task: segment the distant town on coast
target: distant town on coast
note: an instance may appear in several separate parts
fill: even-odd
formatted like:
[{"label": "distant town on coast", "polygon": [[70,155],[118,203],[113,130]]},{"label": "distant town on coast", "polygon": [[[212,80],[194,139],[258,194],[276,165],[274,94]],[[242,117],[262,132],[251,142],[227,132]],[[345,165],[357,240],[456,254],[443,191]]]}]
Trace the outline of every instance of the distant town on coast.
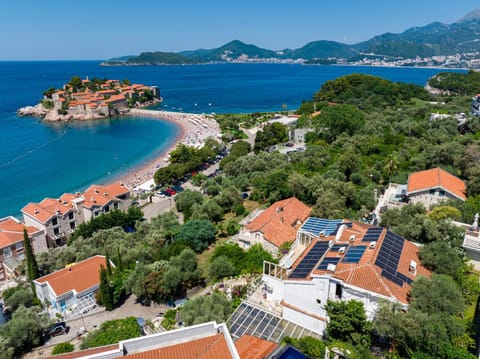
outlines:
[{"label": "distant town on coast", "polygon": [[137,56],[133,55],[118,57],[102,62],[101,66],[136,66],[159,65],[193,64],[227,62],[236,63],[290,63],[331,65],[335,64],[365,66],[400,66],[423,67],[467,68],[480,69],[480,9],[475,9],[451,25],[435,22],[422,27],[411,28],[399,34],[387,33],[376,36],[368,40],[355,44],[346,44],[334,41],[323,40],[310,42],[298,49],[285,49],[277,51],[262,48],[236,40],[214,49],[202,49],[177,52],[144,52]]}]

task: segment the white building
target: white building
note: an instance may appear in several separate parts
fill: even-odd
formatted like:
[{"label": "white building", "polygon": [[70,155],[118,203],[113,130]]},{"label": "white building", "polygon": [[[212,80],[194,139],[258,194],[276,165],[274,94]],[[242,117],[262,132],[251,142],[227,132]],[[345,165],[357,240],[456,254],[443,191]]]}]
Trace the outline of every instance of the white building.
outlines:
[{"label": "white building", "polygon": [[33,281],[38,299],[43,303],[48,303],[56,311],[62,313],[80,306],[82,301],[93,298],[95,293],[98,289],[100,282],[100,270],[101,266],[106,267],[106,257],[98,255],[77,263],[71,264],[62,269],[37,279]]},{"label": "white building", "polygon": [[355,222],[309,218],[298,231],[297,239],[290,253],[277,265],[265,262],[262,288],[264,301],[274,308],[280,307],[283,318],[320,334],[324,332],[328,320],[325,305],[328,300],[357,300],[364,304],[368,319],[372,319],[380,300],[387,300],[399,303],[406,307],[408,303],[407,296],[413,281],[419,276],[430,276],[430,272],[420,264],[417,246],[385,229]]}]

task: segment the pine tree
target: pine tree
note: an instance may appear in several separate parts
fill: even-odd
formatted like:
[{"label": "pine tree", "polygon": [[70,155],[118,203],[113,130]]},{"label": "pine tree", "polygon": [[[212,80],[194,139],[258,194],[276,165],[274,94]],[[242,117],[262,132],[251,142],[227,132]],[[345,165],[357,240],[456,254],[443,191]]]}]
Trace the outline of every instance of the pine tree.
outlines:
[{"label": "pine tree", "polygon": [[28,236],[27,230],[24,228],[24,236],[23,243],[25,254],[27,269],[28,270],[26,270],[29,281],[33,281],[34,279],[38,278],[39,274],[38,265],[34,254],[32,249],[30,240]]},{"label": "pine tree", "polygon": [[113,303],[113,298],[112,291],[110,285],[110,279],[109,281],[106,268],[101,264],[100,273],[100,279],[99,290],[97,296],[97,300],[98,304],[105,306],[106,310],[112,310],[114,306]]}]

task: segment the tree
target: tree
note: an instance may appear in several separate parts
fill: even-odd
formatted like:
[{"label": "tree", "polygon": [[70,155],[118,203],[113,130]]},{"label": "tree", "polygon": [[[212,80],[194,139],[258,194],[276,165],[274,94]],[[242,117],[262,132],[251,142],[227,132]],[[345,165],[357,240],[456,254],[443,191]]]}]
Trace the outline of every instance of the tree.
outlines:
[{"label": "tree", "polygon": [[72,352],[75,350],[74,345],[68,342],[64,342],[56,345],[53,349],[51,354],[54,355]]},{"label": "tree", "polygon": [[329,321],[326,329],[327,335],[333,339],[347,342],[356,345],[360,344],[364,345],[369,343],[369,326],[367,320],[363,303],[354,300],[346,301],[334,301],[328,300],[325,306],[329,319]]},{"label": "tree", "polygon": [[225,322],[232,312],[232,307],[230,302],[223,293],[215,292],[210,295],[197,297],[186,302],[181,309],[181,317],[185,325],[192,325],[199,324],[211,321],[215,321],[219,323]]},{"label": "tree", "polygon": [[91,332],[84,338],[81,344],[81,349],[84,349],[101,346],[116,343],[120,341],[142,336],[140,329],[135,317],[126,317],[128,318],[107,321],[101,324],[99,329]]},{"label": "tree", "polygon": [[288,337],[284,337],[282,340],[283,343],[290,345],[298,349],[307,356],[312,359],[325,359],[325,350],[326,346],[325,342],[320,339],[312,338],[314,337],[306,336],[308,337],[297,338],[299,339]]},{"label": "tree", "polygon": [[433,274],[431,278],[420,277],[412,284],[410,310],[417,310],[429,314],[434,314],[441,313],[445,315],[459,315],[464,309],[464,299],[456,284],[451,277],[444,275]]},{"label": "tree", "polygon": [[184,286],[190,288],[196,285],[200,281],[201,275],[201,270],[198,266],[198,259],[194,251],[189,248],[186,248],[177,256],[170,258],[169,265],[178,269],[180,273],[180,278]]},{"label": "tree", "polygon": [[254,150],[257,154],[260,150],[264,150],[273,145],[284,142],[288,141],[288,128],[283,124],[279,122],[274,122],[264,126],[263,130],[256,132]]},{"label": "tree", "polygon": [[16,356],[29,351],[35,346],[39,345],[44,331],[48,325],[48,320],[46,317],[38,315],[39,308],[35,307],[27,308],[22,305],[13,313],[11,320],[1,327],[0,328],[0,335],[3,340],[2,345],[4,350],[11,353]]},{"label": "tree", "polygon": [[32,291],[30,287],[21,284],[6,291],[2,295],[5,306],[9,309],[10,312],[15,312],[19,306],[31,307],[35,304],[39,304],[39,302]]},{"label": "tree", "polygon": [[210,264],[209,269],[209,276],[214,280],[218,280],[227,277],[233,276],[235,273],[235,269],[233,265],[229,259],[225,256],[219,256],[214,259]]},{"label": "tree", "polygon": [[198,253],[205,249],[210,244],[215,240],[215,229],[211,222],[204,220],[192,220],[181,226],[180,230],[175,240],[184,240],[193,249]]},{"label": "tree", "polygon": [[457,249],[450,247],[446,241],[440,239],[431,243],[429,243],[422,247],[420,253],[420,258],[423,265],[430,270],[440,274],[446,274],[452,276],[456,274],[463,265],[463,261]]},{"label": "tree", "polygon": [[100,275],[100,280],[99,289],[96,295],[97,303],[104,306],[108,312],[114,308],[113,296],[113,292],[111,287],[110,282],[106,268],[101,264]]},{"label": "tree", "polygon": [[124,284],[127,294],[133,293],[139,298],[143,298],[146,294],[145,283],[146,277],[150,274],[152,270],[146,265],[142,263],[138,263],[133,271],[129,275],[127,279]]},{"label": "tree", "polygon": [[29,239],[27,230],[24,227],[23,234],[23,243],[26,263],[27,265],[27,270],[26,270],[29,281],[31,282],[35,279],[38,278],[39,274],[38,265],[34,254],[31,245],[30,239]]},{"label": "tree", "polygon": [[188,189],[184,191],[179,193],[175,196],[175,203],[178,210],[184,214],[185,221],[188,221],[192,214],[192,207],[196,204],[202,204],[204,199],[202,194],[200,192]]}]

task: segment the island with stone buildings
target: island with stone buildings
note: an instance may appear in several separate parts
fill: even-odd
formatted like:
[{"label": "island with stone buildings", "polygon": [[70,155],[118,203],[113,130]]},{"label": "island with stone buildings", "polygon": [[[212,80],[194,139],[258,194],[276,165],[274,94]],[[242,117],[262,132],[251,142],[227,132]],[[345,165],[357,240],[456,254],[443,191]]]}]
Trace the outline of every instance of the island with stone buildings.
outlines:
[{"label": "island with stone buildings", "polygon": [[130,113],[128,109],[142,107],[161,102],[160,91],[157,86],[148,86],[141,84],[133,84],[128,80],[100,79],[96,78],[88,79],[82,79],[75,75],[62,89],[51,88],[44,92],[42,101],[35,106],[28,106],[21,108],[17,111],[17,115],[22,116],[30,116],[41,117],[46,121],[91,120],[104,118],[121,115]]}]

